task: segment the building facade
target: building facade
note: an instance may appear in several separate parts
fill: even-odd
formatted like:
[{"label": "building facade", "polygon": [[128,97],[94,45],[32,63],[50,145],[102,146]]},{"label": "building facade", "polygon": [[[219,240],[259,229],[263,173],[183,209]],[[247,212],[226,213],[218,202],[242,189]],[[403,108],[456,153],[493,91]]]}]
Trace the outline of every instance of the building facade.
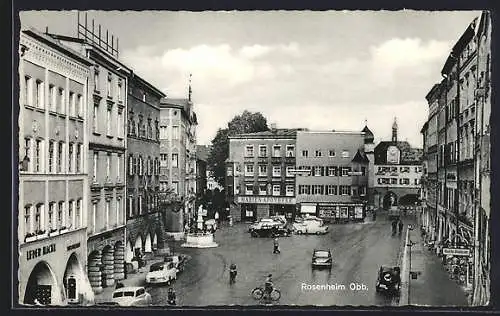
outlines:
[{"label": "building facade", "polygon": [[476,38],[477,44],[477,88],[475,92],[476,104],[474,138],[474,166],[475,170],[474,189],[474,244],[474,266],[473,305],[485,305],[490,303],[491,244],[490,240],[491,226],[490,222],[491,210],[491,201],[490,197],[491,187],[491,145],[490,141],[491,117],[491,13],[485,10],[481,16]]},{"label": "building facade", "polygon": [[164,223],[158,200],[160,168],[160,139],[159,135],[160,109],[160,100],[166,95],[136,74],[134,74],[128,78],[127,123],[127,202],[126,206],[127,218],[125,262],[130,263],[137,252],[150,253],[159,248],[163,248],[164,238]]},{"label": "building facade", "polygon": [[[489,136],[491,103],[490,88],[491,20],[488,12],[483,12],[478,22],[478,17],[470,24],[454,46],[441,71],[443,80],[432,88],[427,97],[430,107],[429,119],[423,127],[424,142],[428,142],[424,167],[435,161],[431,158],[433,139],[430,133],[436,120],[438,133],[437,142],[438,153],[437,162],[437,186],[426,180],[423,184],[423,189],[428,196],[437,195],[436,219],[432,227],[432,221],[426,225],[427,233],[435,243],[436,254],[443,256],[445,265],[457,267],[456,276],[466,292],[472,293],[472,305],[483,305],[488,303],[489,297],[490,246],[489,241],[490,185],[490,147]],[[437,103],[437,120],[433,115]],[[431,169],[427,169],[427,178],[431,175]],[[427,205],[434,202],[427,197]],[[429,217],[423,210],[422,218]]]},{"label": "building facade", "polygon": [[206,192],[207,188],[207,170],[208,172],[207,165],[208,154],[211,147],[204,145],[197,145],[196,150],[196,196],[199,198],[203,196]]},{"label": "building facade", "polygon": [[34,304],[36,300],[45,305],[64,305],[70,303],[84,304],[93,301],[93,294],[85,269],[87,262],[87,200],[89,193],[87,176],[89,169],[86,157],[88,150],[87,82],[92,61],[65,47],[50,37],[35,30],[25,30],[20,33],[20,43],[19,156],[20,160],[19,179],[18,237],[19,245],[19,304]]},{"label": "building facade", "polygon": [[125,213],[126,193],[126,170],[125,166],[126,146],[126,136],[125,131],[128,77],[133,72],[118,60],[117,56],[110,53],[98,45],[101,41],[91,43],[83,39],[52,34],[50,35],[63,44],[76,50],[94,62],[90,70],[87,90],[88,94],[87,129],[89,136],[89,148],[87,158],[89,174],[89,194],[86,202],[88,206],[88,236],[87,243],[88,259],[87,272],[92,287],[95,293],[101,293],[104,287],[114,286],[115,282],[124,278],[125,274],[125,240],[126,218]]},{"label": "building facade", "polygon": [[230,201],[230,216],[236,221],[251,221],[274,215],[284,215],[288,218],[294,218],[296,201],[295,194],[295,175],[293,171],[295,167],[295,154],[296,130],[280,129],[273,128],[269,131],[237,135],[229,137],[229,154],[226,173],[227,178],[226,185],[226,194]]},{"label": "building facade", "polygon": [[374,172],[373,176],[374,182],[373,199],[375,208],[389,210],[391,206],[398,206],[401,208],[407,208],[416,209],[417,205],[420,205],[420,195],[422,168],[421,161],[422,151],[411,147],[409,143],[405,141],[398,141],[398,126],[395,118],[392,128],[392,137],[391,141],[381,141],[375,146],[374,153]]},{"label": "building facade", "polygon": [[367,201],[368,173],[369,160],[364,151],[365,145],[365,132],[321,132],[299,131],[297,135],[296,147],[297,155],[296,162],[298,173],[296,180],[297,211],[300,216],[314,215],[329,221],[340,222],[364,219]]},{"label": "building facade", "polygon": [[193,104],[190,97],[187,99],[178,99],[162,98],[160,104],[160,190],[165,190],[169,189],[173,190],[174,194],[182,199],[182,211],[178,211],[176,207],[174,212],[166,212],[166,230],[169,235],[182,234],[186,225],[194,220],[196,183],[196,128],[198,123]]}]

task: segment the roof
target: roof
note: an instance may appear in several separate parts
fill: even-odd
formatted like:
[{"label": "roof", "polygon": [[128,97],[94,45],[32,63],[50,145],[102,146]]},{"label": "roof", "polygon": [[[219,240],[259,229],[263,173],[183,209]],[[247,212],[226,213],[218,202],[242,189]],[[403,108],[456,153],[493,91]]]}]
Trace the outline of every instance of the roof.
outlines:
[{"label": "roof", "polygon": [[135,79],[136,80],[142,85],[148,87],[148,88],[159,96],[162,97],[166,97],[166,94],[164,93],[160,90],[136,74],[137,73],[132,72],[131,75],[131,79]]},{"label": "roof", "polygon": [[373,143],[374,137],[374,135],[370,129],[369,129],[366,124],[365,126],[361,132],[365,133],[365,143]]},{"label": "roof", "polygon": [[410,165],[415,164],[420,164],[422,156],[423,150],[416,148],[412,148],[408,142],[404,141],[393,142],[391,141],[382,141],[376,146],[374,150],[375,160],[375,164],[380,165],[387,164],[387,151],[388,147],[394,145],[401,151],[400,162],[401,165],[408,164]]},{"label": "roof", "polygon": [[297,132],[297,131],[301,130],[305,130],[303,129],[274,129],[276,130],[271,130],[251,133],[247,133],[239,134],[232,136],[228,137],[231,138],[272,138],[296,138]]},{"label": "roof", "polygon": [[369,159],[367,158],[366,154],[358,149],[358,150],[353,159],[352,158],[352,162],[361,163],[369,163]]},{"label": "roof", "polygon": [[83,56],[78,52],[62,44],[58,41],[48,34],[44,34],[33,28],[27,28],[21,32],[43,42],[48,45],[59,50],[73,58],[87,65],[91,65],[94,63],[90,59]]},{"label": "roof", "polygon": [[448,57],[441,71],[441,74],[445,75],[450,73],[451,68],[456,64],[457,58],[461,54],[463,50],[473,38],[475,35],[475,31],[478,17],[476,17],[469,25],[462,35],[453,47],[451,52]]},{"label": "roof", "polygon": [[207,161],[210,149],[209,148],[207,145],[197,145],[196,152],[196,156],[198,160]]}]

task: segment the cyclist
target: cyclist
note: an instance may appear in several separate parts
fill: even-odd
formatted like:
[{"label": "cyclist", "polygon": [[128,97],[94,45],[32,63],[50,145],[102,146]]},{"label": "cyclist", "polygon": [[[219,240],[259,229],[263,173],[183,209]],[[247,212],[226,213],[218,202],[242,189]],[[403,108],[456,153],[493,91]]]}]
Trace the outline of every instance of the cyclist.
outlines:
[{"label": "cyclist", "polygon": [[271,292],[272,292],[274,287],[273,285],[272,278],[272,274],[269,274],[267,278],[266,277],[265,286],[265,294],[270,297]]},{"label": "cyclist", "polygon": [[278,239],[275,237],[273,241],[273,254],[274,254],[278,253],[279,255],[280,251],[279,246]]}]

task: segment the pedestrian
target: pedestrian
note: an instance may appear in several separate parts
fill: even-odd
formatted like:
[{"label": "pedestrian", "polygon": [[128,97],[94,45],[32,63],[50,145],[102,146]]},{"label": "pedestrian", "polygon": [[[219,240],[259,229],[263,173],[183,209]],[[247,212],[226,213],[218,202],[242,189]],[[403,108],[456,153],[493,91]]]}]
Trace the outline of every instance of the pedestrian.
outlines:
[{"label": "pedestrian", "polygon": [[216,211],[214,217],[215,220],[218,225],[219,223],[219,215],[218,211]]},{"label": "pedestrian", "polygon": [[391,226],[392,224],[392,235],[393,237],[396,233],[397,228],[397,224],[396,220],[393,220]]},{"label": "pedestrian", "polygon": [[278,253],[279,255],[280,251],[279,246],[278,239],[275,237],[273,241],[273,254],[274,254]]},{"label": "pedestrian", "polygon": [[400,218],[398,225],[399,231],[399,235],[401,235],[403,230],[403,226],[404,226],[402,221]]},{"label": "pedestrian", "polygon": [[116,289],[123,288],[124,286],[125,285],[121,282],[117,282],[115,288]]},{"label": "pedestrian", "polygon": [[169,288],[167,295],[167,303],[170,305],[176,305],[176,294],[173,288]]}]

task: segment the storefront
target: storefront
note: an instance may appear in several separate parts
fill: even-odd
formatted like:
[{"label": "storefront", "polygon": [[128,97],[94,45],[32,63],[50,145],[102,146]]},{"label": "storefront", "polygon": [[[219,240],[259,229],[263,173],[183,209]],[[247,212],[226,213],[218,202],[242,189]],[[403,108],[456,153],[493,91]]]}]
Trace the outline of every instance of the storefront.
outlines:
[{"label": "storefront", "polygon": [[295,205],[296,203],[295,198],[289,197],[258,196],[238,196],[237,201],[241,208],[241,217],[243,221],[253,221],[272,216],[279,215],[283,215],[287,218],[292,219],[295,212]]},{"label": "storefront", "polygon": [[474,279],[473,272],[473,245],[472,243],[473,239],[472,230],[470,227],[460,224],[458,228],[458,232],[453,231],[449,239],[444,240],[442,244],[443,248],[442,249],[443,261],[451,279],[456,280],[458,284],[462,286],[466,291],[471,290]]},{"label": "storefront", "polygon": [[87,245],[87,232],[85,228],[62,233],[58,231],[46,236],[38,236],[36,240],[27,242],[20,245],[19,269],[19,303],[34,305],[36,301],[44,305],[61,305],[74,304],[85,305],[94,303],[94,295],[85,272]]},{"label": "storefront", "polygon": [[318,211],[317,216],[323,219],[328,222],[337,223],[353,222],[358,221],[363,221],[366,215],[366,208],[365,204],[359,203],[319,203],[317,207]]},{"label": "storefront", "polygon": [[[115,282],[125,278],[125,230],[125,226],[90,237],[87,244],[88,250],[88,277],[94,293],[101,293],[105,287],[113,286]],[[143,243],[141,239],[140,244],[142,248]]]}]

